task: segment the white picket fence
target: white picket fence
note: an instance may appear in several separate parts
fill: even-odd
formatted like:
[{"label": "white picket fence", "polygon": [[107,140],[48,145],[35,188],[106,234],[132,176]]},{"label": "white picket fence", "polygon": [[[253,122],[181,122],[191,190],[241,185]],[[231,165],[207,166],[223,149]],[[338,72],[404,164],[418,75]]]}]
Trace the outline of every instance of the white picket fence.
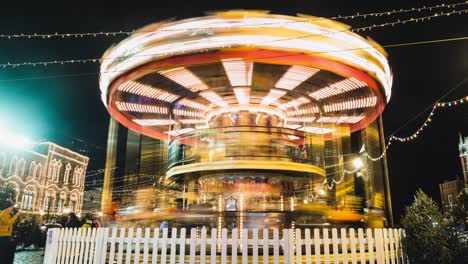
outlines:
[{"label": "white picket fence", "polygon": [[96,229],[52,229],[48,231],[44,263],[48,264],[57,263],[75,264],[80,263],[123,263],[128,264],[144,263],[179,264],[188,263],[265,263],[298,263],[364,263],[393,264],[408,263],[401,245],[401,239],[404,234],[403,229],[325,229],[284,229],[240,230],[235,229],[231,231],[212,229],[210,233],[204,228],[190,230],[190,235],[186,234],[186,229],[162,229],[104,228]]}]

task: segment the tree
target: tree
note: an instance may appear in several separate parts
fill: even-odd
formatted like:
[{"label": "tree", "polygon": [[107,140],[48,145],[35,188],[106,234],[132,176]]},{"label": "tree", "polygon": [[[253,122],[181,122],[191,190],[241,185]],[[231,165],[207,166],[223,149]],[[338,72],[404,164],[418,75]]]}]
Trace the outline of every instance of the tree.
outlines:
[{"label": "tree", "polygon": [[4,209],[6,205],[10,202],[14,203],[15,201],[16,192],[14,188],[10,185],[6,184],[1,186],[0,187],[0,210]]},{"label": "tree", "polygon": [[405,208],[405,213],[401,221],[402,225],[406,232],[406,236],[403,241],[404,250],[408,256],[410,263],[452,263],[452,252],[448,245],[449,233],[447,229],[447,224],[444,220],[443,216],[437,204],[420,189],[416,193],[414,202]]}]

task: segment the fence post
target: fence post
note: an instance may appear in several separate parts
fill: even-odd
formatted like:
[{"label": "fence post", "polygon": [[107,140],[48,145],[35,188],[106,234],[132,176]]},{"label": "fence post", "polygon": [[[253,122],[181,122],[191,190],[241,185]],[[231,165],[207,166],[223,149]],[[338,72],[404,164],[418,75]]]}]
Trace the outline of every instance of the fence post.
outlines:
[{"label": "fence post", "polygon": [[56,251],[56,238],[58,233],[60,229],[52,228],[54,229],[49,229],[47,233],[47,238],[45,251],[44,258],[44,263],[53,263],[56,261],[54,260],[55,256],[54,255]]},{"label": "fence post", "polygon": [[382,229],[374,229],[375,235],[374,234],[375,240],[376,256],[377,264],[381,264],[385,263],[385,261],[383,249],[384,245],[383,244],[383,240]]},{"label": "fence post", "polygon": [[98,228],[95,240],[94,249],[94,259],[93,263],[95,264],[99,264],[101,260],[102,249],[104,245],[104,228]]}]

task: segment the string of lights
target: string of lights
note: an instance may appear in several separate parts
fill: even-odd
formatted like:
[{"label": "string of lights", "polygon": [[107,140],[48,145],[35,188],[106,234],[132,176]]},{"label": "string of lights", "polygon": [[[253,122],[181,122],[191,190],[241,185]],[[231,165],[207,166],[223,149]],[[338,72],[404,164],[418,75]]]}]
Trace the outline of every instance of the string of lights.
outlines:
[{"label": "string of lights", "polygon": [[[369,30],[391,26],[400,25],[408,23],[414,23],[432,19],[431,18],[448,16],[456,14],[468,14],[468,9],[464,9],[462,10],[454,11],[437,13],[433,14],[433,15],[389,22],[347,30],[337,31],[330,32],[322,34],[310,34],[289,38],[285,38],[281,39],[262,42],[256,44],[262,44],[272,42],[288,40],[297,39],[341,33],[350,31],[351,32],[357,32]],[[13,63],[9,62],[1,64],[0,63],[0,67],[5,68],[13,68],[27,66],[39,66],[58,65],[73,64],[96,63],[102,62],[104,60],[111,60],[123,58],[122,55],[118,57],[106,57],[99,59],[100,58],[77,59],[45,61],[26,62],[18,63]],[[318,53],[329,53],[346,51],[350,50],[367,49],[374,47],[362,47],[364,48],[343,49],[331,51],[317,52]],[[134,55],[133,57],[142,57],[154,56],[154,54],[149,54],[145,55]],[[393,47],[397,44],[392,44]],[[200,51],[201,53],[206,51]]]},{"label": "string of lights", "polygon": [[378,161],[385,156],[388,149],[391,145],[393,141],[404,142],[410,142],[416,140],[419,136],[433,120],[433,116],[437,109],[446,108],[450,108],[462,105],[468,101],[468,96],[463,97],[463,98],[451,101],[445,102],[436,102],[432,107],[431,111],[428,116],[423,123],[415,132],[408,136],[404,137],[400,137],[393,135],[391,135],[386,146],[384,151],[377,157],[373,157],[366,153],[366,155],[370,160],[374,161]]},{"label": "string of lights", "polygon": [[[294,23],[300,23],[318,21],[327,19],[338,20],[345,20],[361,18],[376,17],[388,16],[396,14],[425,11],[429,10],[445,8],[454,8],[468,4],[468,0],[464,2],[454,3],[445,3],[429,6],[415,7],[404,9],[394,9],[389,11],[385,11],[368,13],[357,13],[350,15],[341,16],[341,15],[325,18],[321,18],[301,19],[296,21],[272,23],[258,23],[254,25],[266,25],[264,26],[272,25]],[[147,31],[142,31],[134,30],[126,31],[120,30],[118,31],[85,32],[77,33],[58,33],[58,32],[46,34],[42,33],[35,33],[27,34],[23,33],[15,34],[0,34],[0,39],[21,39],[25,38],[30,39],[40,39],[63,38],[72,38],[95,37],[104,37],[127,36],[134,34],[144,34],[149,32]],[[201,28],[193,27],[195,28],[175,29],[160,29],[159,32],[189,31],[204,30],[208,30],[216,27],[205,27]],[[249,27],[253,25],[247,24],[242,27]]]}]

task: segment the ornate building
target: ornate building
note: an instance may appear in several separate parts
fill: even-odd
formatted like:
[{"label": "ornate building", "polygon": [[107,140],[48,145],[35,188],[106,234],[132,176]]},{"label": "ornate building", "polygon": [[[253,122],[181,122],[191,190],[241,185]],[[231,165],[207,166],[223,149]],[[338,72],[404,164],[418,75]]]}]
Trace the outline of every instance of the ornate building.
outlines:
[{"label": "ornate building", "polygon": [[80,154],[50,142],[40,144],[29,150],[17,149],[0,145],[0,185],[8,184],[16,189],[16,202],[21,209],[33,213],[42,213],[57,214],[69,209],[76,213],[80,213],[82,208],[85,177],[89,158]]},{"label": "ornate building", "polygon": [[468,183],[468,137],[462,137],[461,133],[460,135],[459,150],[459,154],[462,167],[463,177],[465,183]]},{"label": "ornate building", "polygon": [[459,155],[462,167],[463,177],[461,180],[458,176],[456,180],[447,181],[439,185],[441,197],[442,206],[444,213],[451,211],[454,206],[458,206],[456,203],[456,197],[468,182],[468,137],[463,137],[460,133],[459,146]]}]

